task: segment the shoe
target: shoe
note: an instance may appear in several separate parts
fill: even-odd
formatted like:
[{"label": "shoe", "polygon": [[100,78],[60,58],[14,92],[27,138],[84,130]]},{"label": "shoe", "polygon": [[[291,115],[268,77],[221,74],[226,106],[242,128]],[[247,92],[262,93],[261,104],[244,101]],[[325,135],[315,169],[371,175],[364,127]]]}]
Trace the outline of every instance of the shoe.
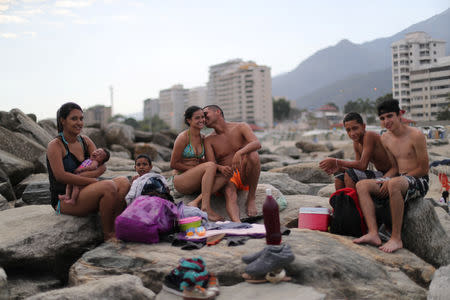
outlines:
[{"label": "shoe", "polygon": [[165,276],[162,288],[169,293],[174,294],[178,296],[183,296],[183,291],[179,289],[179,285],[176,284],[173,275],[169,275]]},{"label": "shoe", "polygon": [[257,277],[264,276],[268,273],[277,270],[285,268],[289,264],[294,261],[295,257],[291,250],[290,246],[287,244],[283,244],[281,245],[272,245],[266,246],[267,250],[262,253],[256,260],[251,263],[246,267],[245,272],[251,276]]},{"label": "shoe", "polygon": [[247,264],[249,264],[255,260],[265,251],[267,251],[267,247],[255,253],[242,256],[242,261]]},{"label": "shoe", "polygon": [[186,288],[183,292],[183,299],[186,300],[198,300],[203,299],[210,300],[215,298],[216,296],[215,292],[204,288],[198,285],[197,285],[192,288]]},{"label": "shoe", "polygon": [[220,294],[219,285],[219,281],[217,277],[211,273],[210,272],[210,277],[209,279],[208,286],[207,290],[210,290],[214,292],[216,296]]}]

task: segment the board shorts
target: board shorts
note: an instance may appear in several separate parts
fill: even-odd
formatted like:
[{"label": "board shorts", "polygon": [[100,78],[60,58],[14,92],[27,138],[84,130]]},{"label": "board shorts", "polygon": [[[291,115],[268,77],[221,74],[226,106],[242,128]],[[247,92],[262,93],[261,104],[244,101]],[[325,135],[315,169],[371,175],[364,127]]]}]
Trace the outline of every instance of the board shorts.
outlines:
[{"label": "board shorts", "polygon": [[[363,171],[357,169],[351,168],[350,168],[345,171],[349,176],[352,180],[355,183],[361,180],[368,179],[375,179],[383,177],[384,174],[380,171],[367,170]],[[339,172],[341,173],[335,174],[335,178],[344,181],[344,172]]]},{"label": "board shorts", "polygon": [[406,175],[400,175],[403,177],[408,181],[408,189],[405,198],[405,202],[409,199],[418,197],[422,197],[425,196],[428,191],[429,187],[429,176],[427,175],[420,177],[417,178],[412,176]]},{"label": "board shorts", "polygon": [[242,182],[239,170],[235,170],[233,173],[233,175],[230,180],[230,182],[231,182],[235,185],[238,190],[245,190],[245,191],[249,190],[249,186],[248,185],[244,185]]}]

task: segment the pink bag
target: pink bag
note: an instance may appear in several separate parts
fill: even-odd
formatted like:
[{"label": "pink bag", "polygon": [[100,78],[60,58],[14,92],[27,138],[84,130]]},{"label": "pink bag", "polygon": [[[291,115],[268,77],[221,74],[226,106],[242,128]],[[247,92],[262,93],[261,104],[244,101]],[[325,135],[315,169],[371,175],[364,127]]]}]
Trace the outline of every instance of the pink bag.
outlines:
[{"label": "pink bag", "polygon": [[150,243],[159,243],[159,233],[166,233],[173,229],[173,228],[178,216],[177,206],[171,202],[161,198],[153,196],[142,195],[136,198],[115,220],[115,225],[116,237],[124,241]]}]

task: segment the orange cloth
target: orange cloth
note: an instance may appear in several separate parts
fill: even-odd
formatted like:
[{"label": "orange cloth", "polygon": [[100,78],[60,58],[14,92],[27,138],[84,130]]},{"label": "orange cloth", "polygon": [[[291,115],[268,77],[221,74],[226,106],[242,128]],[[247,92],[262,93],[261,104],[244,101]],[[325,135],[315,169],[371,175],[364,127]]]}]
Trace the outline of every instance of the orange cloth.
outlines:
[{"label": "orange cloth", "polygon": [[236,187],[237,189],[241,190],[245,190],[245,191],[249,190],[249,186],[248,185],[244,185],[242,182],[240,174],[238,170],[235,170],[233,173],[233,175],[230,180]]}]

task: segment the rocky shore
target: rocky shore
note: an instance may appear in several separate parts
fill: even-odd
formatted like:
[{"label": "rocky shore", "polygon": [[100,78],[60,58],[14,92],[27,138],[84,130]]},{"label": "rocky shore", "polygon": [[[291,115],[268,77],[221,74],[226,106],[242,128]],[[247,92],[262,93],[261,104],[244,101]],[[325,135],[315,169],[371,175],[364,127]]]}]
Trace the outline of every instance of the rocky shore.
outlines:
[{"label": "rocky shore", "polygon": [[[389,255],[374,247],[354,244],[352,238],[297,228],[299,207],[319,206],[329,207],[328,198],[334,190],[333,178],[318,168],[318,162],[327,155],[343,159],[353,159],[353,150],[350,141],[331,138],[314,143],[306,137],[277,141],[268,134],[261,138],[263,146],[260,156],[262,170],[257,192],[257,205],[260,217],[265,188],[273,188],[275,197],[285,197],[288,206],[280,213],[281,224],[291,229],[290,235],[283,236],[283,242],[290,244],[296,257],[294,262],[285,270],[293,281],[274,285],[270,284],[254,285],[244,282],[241,276],[246,266],[241,260],[242,255],[253,253],[265,246],[265,239],[250,239],[243,245],[230,247],[223,241],[217,245],[189,251],[173,246],[167,242],[152,245],[132,243],[103,243],[98,215],[75,217],[55,214],[51,206],[45,156],[47,143],[57,134],[55,124],[48,120],[37,122],[33,116],[14,109],[9,112],[0,112],[0,239],[0,299],[179,299],[161,290],[163,277],[177,265],[180,258],[200,255],[205,259],[208,269],[217,275],[221,284],[221,294],[216,299],[337,299],[384,298],[407,299],[446,299],[450,293],[450,220],[448,208],[438,204],[441,188],[437,175],[440,171],[450,175],[450,167],[438,166],[430,169],[431,188],[425,198],[414,199],[406,207],[402,233],[405,248]],[[146,152],[153,160],[154,170],[166,176],[170,175],[169,160],[176,134],[169,131],[152,134],[135,130],[128,125],[112,123],[103,129],[87,128],[83,130],[98,146],[110,149],[112,154],[103,178],[134,175],[132,156]],[[430,162],[450,158],[450,149],[447,140],[428,140]],[[212,203],[217,212],[226,215],[224,197],[213,197]],[[239,194],[241,209],[241,218],[245,216],[245,191]],[[174,193],[175,200],[189,202],[195,195],[186,196]]]}]

